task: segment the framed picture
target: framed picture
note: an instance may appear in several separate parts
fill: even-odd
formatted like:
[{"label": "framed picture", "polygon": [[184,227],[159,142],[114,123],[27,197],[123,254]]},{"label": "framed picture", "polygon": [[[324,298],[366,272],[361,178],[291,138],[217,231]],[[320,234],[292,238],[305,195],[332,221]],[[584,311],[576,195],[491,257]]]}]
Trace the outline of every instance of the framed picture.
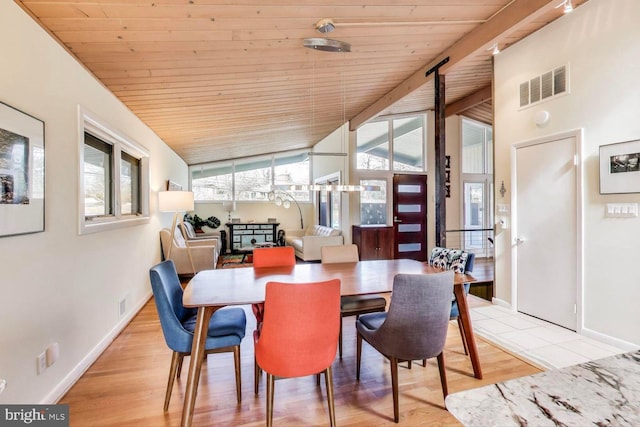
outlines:
[{"label": "framed picture", "polygon": [[167,183],[167,191],[180,191],[182,190],[182,186],[179,184],[170,180],[168,180]]},{"label": "framed picture", "polygon": [[634,140],[607,145],[600,146],[599,161],[600,159],[600,194],[640,193],[640,140]]},{"label": "framed picture", "polygon": [[39,232],[44,231],[45,170],[44,127],[44,122],[4,103],[0,102],[0,237]]}]

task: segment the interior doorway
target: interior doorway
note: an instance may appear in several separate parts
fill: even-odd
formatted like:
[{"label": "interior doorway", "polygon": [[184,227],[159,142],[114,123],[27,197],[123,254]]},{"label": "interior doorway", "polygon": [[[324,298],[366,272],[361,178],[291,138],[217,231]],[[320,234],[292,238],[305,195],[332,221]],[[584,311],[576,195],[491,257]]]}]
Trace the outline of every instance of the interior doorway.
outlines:
[{"label": "interior doorway", "polygon": [[514,188],[512,205],[514,209],[513,215],[515,299],[517,310],[575,331],[577,327],[579,294],[581,287],[581,260],[579,248],[580,206],[578,199],[580,182],[578,178],[579,136],[573,134],[560,136],[514,146],[515,169],[513,182]]}]

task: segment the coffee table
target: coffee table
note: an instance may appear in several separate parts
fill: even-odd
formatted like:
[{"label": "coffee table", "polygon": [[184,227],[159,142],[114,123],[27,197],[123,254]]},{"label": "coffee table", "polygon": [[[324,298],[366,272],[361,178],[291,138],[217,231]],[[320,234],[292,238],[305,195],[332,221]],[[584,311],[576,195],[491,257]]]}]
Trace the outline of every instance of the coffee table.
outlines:
[{"label": "coffee table", "polygon": [[252,254],[254,249],[257,248],[266,248],[273,247],[276,245],[272,242],[263,242],[259,243],[255,243],[251,246],[246,246],[242,247],[237,250],[237,253],[242,253],[243,255],[242,259],[239,263],[244,263],[246,259],[247,255],[248,255]]}]

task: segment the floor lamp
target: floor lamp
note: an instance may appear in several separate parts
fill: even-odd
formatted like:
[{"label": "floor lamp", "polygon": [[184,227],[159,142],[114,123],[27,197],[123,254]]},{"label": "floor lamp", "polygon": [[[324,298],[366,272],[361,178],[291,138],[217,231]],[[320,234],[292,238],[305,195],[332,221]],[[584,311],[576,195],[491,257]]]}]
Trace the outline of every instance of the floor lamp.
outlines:
[{"label": "floor lamp", "polygon": [[[173,246],[174,246],[174,235],[178,220],[183,225],[183,217],[179,214],[182,212],[194,210],[194,197],[193,192],[187,191],[161,191],[158,193],[159,201],[159,212],[172,212],[174,213],[171,230],[171,243],[168,250],[167,259],[170,259]],[[188,257],[192,267],[194,274],[196,273],[188,241],[185,237],[185,241]],[[181,230],[182,233],[183,226]]]}]

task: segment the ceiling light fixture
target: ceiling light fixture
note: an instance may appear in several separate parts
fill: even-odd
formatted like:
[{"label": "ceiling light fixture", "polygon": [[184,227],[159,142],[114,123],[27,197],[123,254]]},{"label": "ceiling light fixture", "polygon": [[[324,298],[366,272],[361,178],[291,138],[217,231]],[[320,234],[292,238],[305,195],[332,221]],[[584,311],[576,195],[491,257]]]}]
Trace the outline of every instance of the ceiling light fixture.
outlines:
[{"label": "ceiling light fixture", "polygon": [[[303,46],[309,48],[331,52],[351,52],[351,44],[337,40],[326,38],[305,38],[304,41]],[[327,34],[335,29],[335,25],[330,18],[323,18],[314,25],[317,31],[323,34]]]},{"label": "ceiling light fixture", "polygon": [[354,185],[332,184],[311,184],[307,185],[273,185],[271,191],[268,195],[269,200],[273,200],[271,193],[276,192],[285,192],[308,191],[326,191],[349,192],[376,191],[381,191],[381,187],[373,185]]},{"label": "ceiling light fixture", "polygon": [[496,55],[500,53],[500,50],[498,46],[498,43],[494,43],[492,46],[487,49],[487,51],[492,51],[492,55]]},{"label": "ceiling light fixture", "polygon": [[315,24],[316,29],[320,32],[324,34],[331,32],[335,29],[335,25],[333,21],[329,18],[323,18]]}]

